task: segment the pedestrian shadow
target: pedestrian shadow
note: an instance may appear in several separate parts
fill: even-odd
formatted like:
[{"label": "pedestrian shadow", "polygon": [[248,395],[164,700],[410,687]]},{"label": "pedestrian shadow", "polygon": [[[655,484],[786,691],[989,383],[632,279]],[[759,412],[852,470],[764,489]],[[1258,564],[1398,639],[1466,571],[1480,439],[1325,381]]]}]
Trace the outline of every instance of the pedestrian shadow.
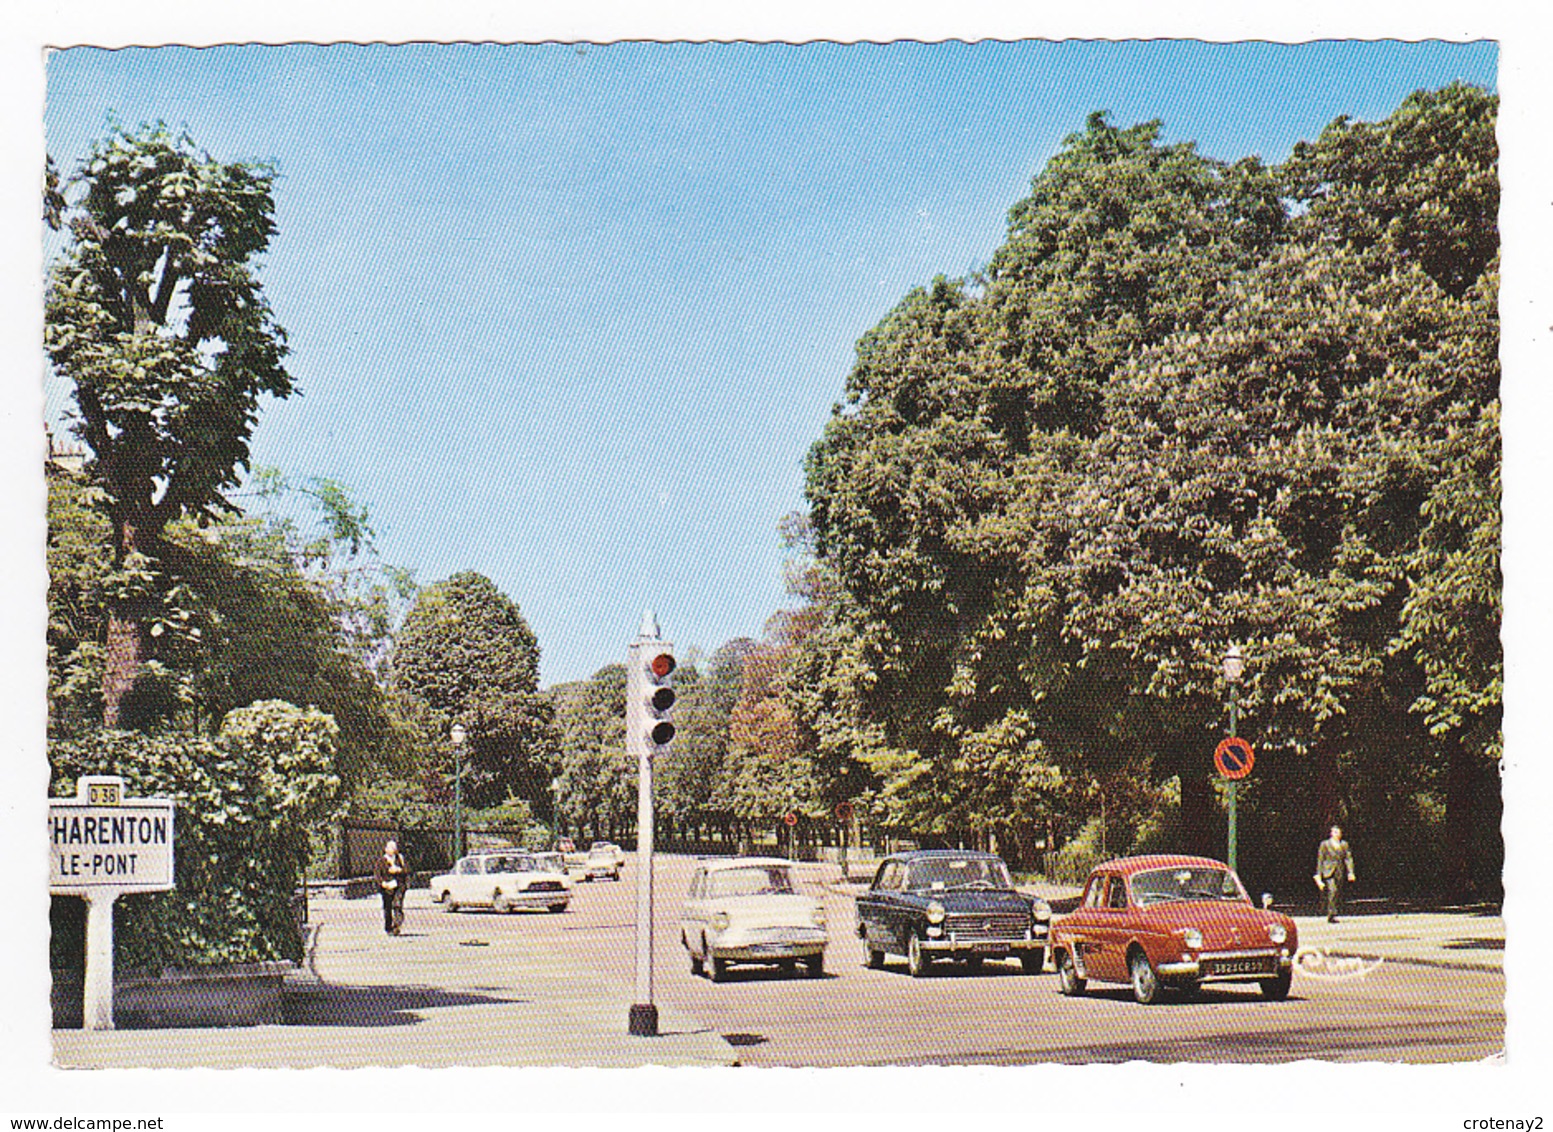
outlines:
[{"label": "pedestrian shadow", "polygon": [[451,991],[415,986],[367,986],[326,984],[304,990],[286,990],[282,1002],[283,1021],[287,1025],[301,1026],[378,1027],[409,1026],[425,1021],[420,1012],[450,1007],[525,1003],[529,1000],[512,996]]}]

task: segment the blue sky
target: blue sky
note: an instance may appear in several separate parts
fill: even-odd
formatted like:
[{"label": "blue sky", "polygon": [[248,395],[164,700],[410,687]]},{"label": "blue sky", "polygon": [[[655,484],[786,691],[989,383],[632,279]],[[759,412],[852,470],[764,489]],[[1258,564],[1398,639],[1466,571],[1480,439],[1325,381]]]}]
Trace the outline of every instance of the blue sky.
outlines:
[{"label": "blue sky", "polygon": [[[802,459],[840,396],[855,342],[914,285],[983,265],[1003,238],[1005,215],[1047,159],[1098,108],[1120,124],[1160,117],[1167,140],[1193,140],[1211,157],[1279,160],[1337,116],[1382,118],[1410,91],[1459,79],[1496,86],[1494,43],[1257,43],[1025,41],[1012,43],[282,46],[59,51],[48,58],[45,123],[49,153],[68,171],[111,125],[165,119],[221,159],[271,159],[277,166],[277,236],[261,270],[302,395],[265,406],[253,443],[256,463],[342,480],[372,511],[383,556],[429,583],[466,568],[490,575],[520,606],[541,640],[543,684],[578,678],[619,659],[647,606],[682,650],[755,634],[784,602],[777,520],[802,506]],[[47,412],[56,421],[68,408],[68,389],[49,383]]]}]

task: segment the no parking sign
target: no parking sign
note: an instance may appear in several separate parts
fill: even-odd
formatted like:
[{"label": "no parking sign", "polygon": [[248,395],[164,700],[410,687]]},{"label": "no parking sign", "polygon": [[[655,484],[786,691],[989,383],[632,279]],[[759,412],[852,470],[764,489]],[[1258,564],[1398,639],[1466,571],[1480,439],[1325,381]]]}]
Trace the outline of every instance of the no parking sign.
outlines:
[{"label": "no parking sign", "polygon": [[1214,754],[1214,762],[1219,773],[1227,779],[1236,780],[1246,777],[1251,771],[1254,765],[1254,757],[1251,745],[1244,739],[1232,736],[1226,738],[1219,743]]}]

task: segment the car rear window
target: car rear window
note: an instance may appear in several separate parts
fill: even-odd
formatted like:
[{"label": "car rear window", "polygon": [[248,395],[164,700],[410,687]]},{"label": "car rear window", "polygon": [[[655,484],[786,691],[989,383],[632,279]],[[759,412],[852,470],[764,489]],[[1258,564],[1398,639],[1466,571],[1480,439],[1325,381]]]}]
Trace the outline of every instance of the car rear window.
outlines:
[{"label": "car rear window", "polygon": [[751,866],[720,870],[709,874],[709,895],[713,897],[731,897],[777,893],[791,893],[795,892],[788,869],[781,866]]}]

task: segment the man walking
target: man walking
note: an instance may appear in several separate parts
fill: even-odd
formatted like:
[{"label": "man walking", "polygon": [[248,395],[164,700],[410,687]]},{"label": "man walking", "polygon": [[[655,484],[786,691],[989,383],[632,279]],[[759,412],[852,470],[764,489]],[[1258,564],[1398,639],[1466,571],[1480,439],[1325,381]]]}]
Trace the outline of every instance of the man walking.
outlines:
[{"label": "man walking", "polygon": [[404,858],[394,840],[390,839],[385,843],[384,852],[375,863],[374,875],[382,897],[385,933],[398,936],[404,919],[404,900],[410,877]]},{"label": "man walking", "polygon": [[1337,922],[1339,908],[1345,884],[1356,880],[1352,854],[1347,842],[1343,840],[1341,827],[1332,825],[1328,839],[1319,845],[1314,881],[1324,891],[1328,922]]}]

